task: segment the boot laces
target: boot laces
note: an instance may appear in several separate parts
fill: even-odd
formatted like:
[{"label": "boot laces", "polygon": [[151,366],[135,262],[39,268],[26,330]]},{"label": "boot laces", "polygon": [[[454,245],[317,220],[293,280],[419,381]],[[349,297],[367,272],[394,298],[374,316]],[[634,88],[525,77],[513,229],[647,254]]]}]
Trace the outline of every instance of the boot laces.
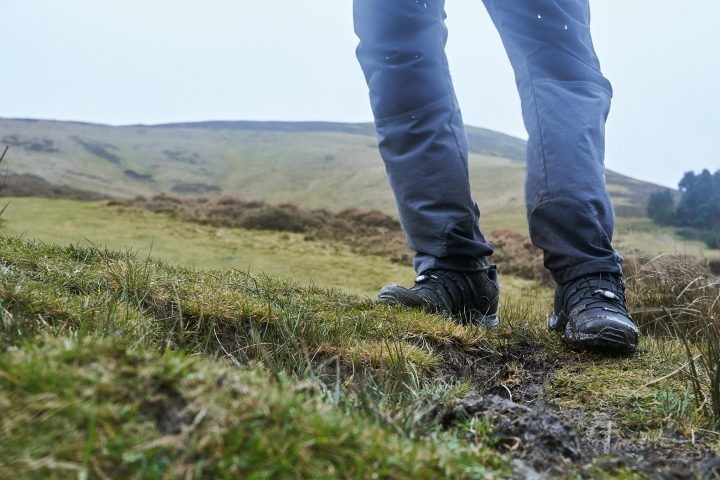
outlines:
[{"label": "boot laces", "polygon": [[424,290],[430,291],[436,299],[442,302],[445,308],[454,312],[459,310],[473,301],[474,295],[474,290],[472,282],[459,272],[454,272],[435,270],[418,276],[413,290],[420,292]]},{"label": "boot laces", "polygon": [[585,311],[595,309],[599,309],[628,316],[625,293],[625,286],[623,281],[619,278],[610,275],[597,277],[595,276],[585,278],[578,282],[570,293],[568,300],[569,300],[568,311],[572,311],[578,304],[582,303],[581,311]]}]

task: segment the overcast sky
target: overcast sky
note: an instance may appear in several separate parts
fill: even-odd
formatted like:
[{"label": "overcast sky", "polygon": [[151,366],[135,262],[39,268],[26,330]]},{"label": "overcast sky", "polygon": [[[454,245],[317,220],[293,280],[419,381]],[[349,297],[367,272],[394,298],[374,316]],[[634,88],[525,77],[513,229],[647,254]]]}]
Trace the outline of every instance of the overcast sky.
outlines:
[{"label": "overcast sky", "polygon": [[[351,0],[125,0],[0,0],[2,71],[0,79],[0,117],[44,118],[122,124],[207,120],[211,119],[371,121],[365,85],[354,55],[356,40],[352,29]],[[720,169],[720,154],[716,148],[720,125],[720,38],[717,25],[720,14],[719,0],[595,0],[592,4],[594,41],[605,73],[614,84],[615,96],[608,127],[607,166],[620,172],[674,187],[686,169]],[[525,138],[512,72],[500,42],[480,0],[447,0],[450,63],[466,123],[497,130]]]}]

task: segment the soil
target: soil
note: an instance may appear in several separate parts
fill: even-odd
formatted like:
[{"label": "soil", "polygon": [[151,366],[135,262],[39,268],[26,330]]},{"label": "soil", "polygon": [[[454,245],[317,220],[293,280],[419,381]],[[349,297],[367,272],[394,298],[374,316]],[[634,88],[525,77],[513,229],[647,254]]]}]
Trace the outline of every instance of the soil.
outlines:
[{"label": "soil", "polygon": [[[592,412],[563,408],[544,399],[542,389],[552,381],[553,374],[560,365],[559,359],[549,358],[537,345],[521,344],[503,352],[479,350],[475,352],[446,348],[441,352],[445,362],[441,376],[473,381],[481,394],[473,394],[446,404],[439,404],[427,414],[425,420],[444,429],[452,428],[457,422],[474,417],[488,417],[493,423],[492,443],[495,448],[512,458],[515,476],[519,478],[550,478],[558,476],[594,477],[600,469],[605,471],[624,468],[648,478],[668,479],[720,478],[720,457],[698,437],[695,444],[679,434],[666,436],[659,441],[644,441],[626,438],[613,427],[613,412],[609,410]],[[563,363],[583,361],[578,358],[563,358]]]},{"label": "soil", "polygon": [[141,411],[151,415],[155,420],[157,430],[161,433],[167,435],[175,435],[181,433],[183,428],[191,423],[193,414],[187,411],[188,402],[176,391],[169,387],[163,387],[142,405]]}]

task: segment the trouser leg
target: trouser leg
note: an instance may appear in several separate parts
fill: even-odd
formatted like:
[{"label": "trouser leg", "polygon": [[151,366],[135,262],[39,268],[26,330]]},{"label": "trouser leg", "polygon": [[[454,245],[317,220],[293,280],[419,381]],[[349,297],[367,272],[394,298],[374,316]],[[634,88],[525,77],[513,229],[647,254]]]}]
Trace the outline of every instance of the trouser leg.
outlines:
[{"label": "trouser leg", "polygon": [[444,48],[448,33],[445,26],[444,0],[354,0],[355,31],[360,40],[357,54],[368,84],[380,150],[410,247],[417,252],[413,265],[418,273],[433,268],[470,271],[484,268],[483,257],[492,255],[492,248],[486,242],[479,228],[479,212],[471,197],[467,161],[467,143],[461,114],[455,97]]},{"label": "trouser leg", "polygon": [[605,121],[609,111],[612,92],[611,85],[602,74],[592,43],[589,25],[590,14],[588,0],[483,0],[499,31],[513,67],[521,100],[524,120],[528,133],[526,195],[530,233],[533,243],[544,250],[544,261],[556,281],[563,283],[587,274],[600,272],[621,273],[621,257],[612,249],[611,242],[614,226],[614,213],[606,187],[604,169],[604,143]]}]

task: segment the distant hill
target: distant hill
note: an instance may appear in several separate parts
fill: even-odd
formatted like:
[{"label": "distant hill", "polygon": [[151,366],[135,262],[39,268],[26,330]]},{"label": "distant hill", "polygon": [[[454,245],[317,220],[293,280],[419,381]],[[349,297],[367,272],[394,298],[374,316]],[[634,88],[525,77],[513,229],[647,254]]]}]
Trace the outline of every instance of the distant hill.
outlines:
[{"label": "distant hill", "polygon": [[[206,196],[227,195],[276,203],[289,202],[304,207],[338,210],[353,207],[375,209],[395,215],[395,208],[376,147],[373,126],[366,123],[217,121],[152,125],[112,126],[87,123],[24,119],[0,119],[0,144],[10,145],[5,167],[12,173],[33,175],[55,185],[124,198],[162,193],[184,196]],[[486,129],[468,127],[471,173],[474,194],[485,215],[504,218],[500,224],[524,222],[523,194],[525,141]],[[660,187],[608,171],[608,182],[618,214],[622,216],[643,216],[648,195]]]}]

